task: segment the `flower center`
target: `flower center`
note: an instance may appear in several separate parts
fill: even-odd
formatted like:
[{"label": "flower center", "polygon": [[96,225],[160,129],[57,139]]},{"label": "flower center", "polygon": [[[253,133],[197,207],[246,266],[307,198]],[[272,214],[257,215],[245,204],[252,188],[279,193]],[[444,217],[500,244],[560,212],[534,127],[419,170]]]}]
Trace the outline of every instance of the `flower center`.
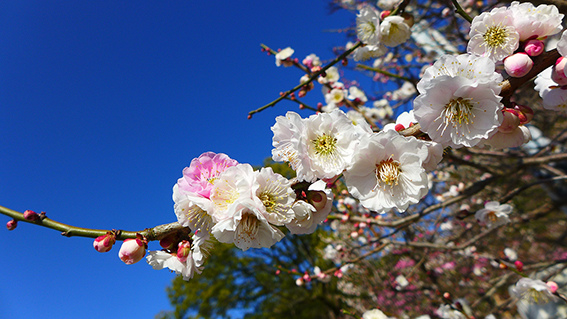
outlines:
[{"label": "flower center", "polygon": [[325,133],[312,140],[313,145],[315,150],[315,153],[318,155],[329,156],[333,154],[336,150],[337,139],[334,137],[330,135],[326,135]]},{"label": "flower center", "polygon": [[498,218],[495,212],[494,211],[490,211],[489,213],[488,211],[487,217],[489,221],[493,223],[497,221],[498,219]]},{"label": "flower center", "polygon": [[358,28],[358,33],[360,34],[363,39],[360,40],[366,41],[375,33],[376,29],[376,27],[374,23],[370,22],[364,22],[366,23],[361,23]]},{"label": "flower center", "polygon": [[267,211],[267,212],[271,213],[275,211],[277,206],[277,203],[273,195],[269,193],[264,193],[266,192],[262,193],[258,196],[262,202],[265,207]]},{"label": "flower center", "polygon": [[247,213],[245,213],[242,218],[241,222],[240,223],[240,230],[250,238],[253,239],[256,237],[259,229],[259,221],[255,215]]},{"label": "flower center", "polygon": [[507,33],[506,29],[501,26],[490,26],[486,32],[483,36],[484,42],[485,42],[487,46],[492,47],[490,48],[500,47],[504,44],[508,36],[508,31]]},{"label": "flower center", "polygon": [[400,163],[391,159],[381,161],[380,163],[376,165],[376,175],[379,181],[380,181],[391,186],[393,185],[397,185],[399,181],[399,177],[401,172],[402,172]]}]

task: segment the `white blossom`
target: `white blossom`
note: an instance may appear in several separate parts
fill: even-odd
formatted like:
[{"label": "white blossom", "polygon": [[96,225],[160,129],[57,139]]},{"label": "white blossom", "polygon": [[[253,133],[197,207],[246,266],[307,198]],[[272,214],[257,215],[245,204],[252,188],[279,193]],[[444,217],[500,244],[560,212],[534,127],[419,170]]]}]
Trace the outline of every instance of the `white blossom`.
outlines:
[{"label": "white blossom", "polygon": [[269,224],[267,219],[262,213],[262,208],[257,205],[252,199],[243,198],[235,202],[233,206],[233,213],[230,217],[220,221],[213,227],[211,232],[218,241],[225,243],[233,243],[239,248],[245,251],[251,248],[255,248],[270,247],[274,244],[282,239],[284,235],[279,229]]},{"label": "white blossom", "polygon": [[399,211],[404,211],[411,204],[417,203],[428,192],[428,182],[427,175],[422,165],[427,156],[427,148],[413,137],[404,137],[393,131],[382,131],[363,139],[353,160],[353,165],[344,174],[345,182],[350,193],[366,208],[379,212],[383,212],[388,209],[395,208]]},{"label": "white blossom", "polygon": [[255,198],[261,205],[257,205],[261,208],[264,215],[271,224],[280,226],[290,222],[294,216],[294,214],[291,208],[295,198],[295,193],[291,187],[291,182],[280,174],[274,173],[272,167],[263,167],[260,171],[256,172],[255,182],[253,186]]},{"label": "white blossom", "polygon": [[313,192],[312,198],[307,198],[311,201],[299,200],[295,202],[292,208],[295,214],[294,219],[289,223],[286,226],[292,234],[308,234],[313,233],[316,229],[316,227],[326,219],[332,208],[332,204],[334,196],[332,192],[326,188],[326,183],[320,180],[309,186],[308,191]]},{"label": "white blossom", "polygon": [[567,111],[567,87],[560,86],[551,79],[552,67],[551,67],[538,74],[534,82],[535,84],[535,90],[538,91],[540,96],[543,100],[543,107],[546,109],[556,111]]},{"label": "white blossom", "polygon": [[512,206],[505,204],[501,204],[496,201],[490,201],[485,204],[485,208],[482,209],[476,212],[475,217],[478,221],[484,224],[489,227],[496,227],[510,222],[509,215],[512,211]]},{"label": "white blossom", "polygon": [[381,43],[389,47],[395,47],[406,42],[410,38],[411,34],[410,26],[409,26],[404,22],[404,18],[398,15],[389,15],[381,22],[380,27],[381,39]]},{"label": "white blossom", "polygon": [[551,301],[555,301],[558,299],[550,290],[548,285],[544,282],[540,280],[536,280],[528,278],[521,278],[512,289],[512,292],[515,296],[528,303],[543,304],[547,303]]},{"label": "white blossom", "polygon": [[356,20],[357,30],[357,35],[361,42],[365,44],[374,45],[379,45],[381,37],[380,28],[380,18],[378,13],[371,6],[367,6],[362,8],[357,16]]},{"label": "white blossom", "polygon": [[427,133],[433,141],[440,143],[445,147],[450,146],[458,149],[463,146],[471,147],[494,134],[502,122],[503,116],[501,111],[504,106],[500,103],[501,97],[496,95],[492,84],[479,83],[461,76],[454,77],[446,75],[441,75],[432,80],[422,93],[414,101],[414,113],[416,118],[421,126],[422,131]]},{"label": "white blossom", "polygon": [[518,48],[520,37],[513,24],[514,20],[512,13],[508,8],[501,7],[493,9],[489,12],[484,12],[474,18],[471,24],[471,29],[469,35],[470,39],[467,48],[467,52],[481,56],[485,56],[496,62],[501,61],[506,57],[514,52]]},{"label": "white blossom", "polygon": [[289,58],[293,55],[294,51],[291,47],[288,47],[278,52],[275,56],[275,62],[277,66],[281,66],[282,64],[285,66],[290,66],[284,61]]},{"label": "white blossom", "polygon": [[542,4],[536,7],[531,2],[523,2],[513,1],[508,9],[512,12],[513,18],[513,24],[520,37],[521,42],[533,37],[541,39],[558,33],[562,30],[562,20],[564,15],[559,13],[558,8],[554,5],[550,5]]}]

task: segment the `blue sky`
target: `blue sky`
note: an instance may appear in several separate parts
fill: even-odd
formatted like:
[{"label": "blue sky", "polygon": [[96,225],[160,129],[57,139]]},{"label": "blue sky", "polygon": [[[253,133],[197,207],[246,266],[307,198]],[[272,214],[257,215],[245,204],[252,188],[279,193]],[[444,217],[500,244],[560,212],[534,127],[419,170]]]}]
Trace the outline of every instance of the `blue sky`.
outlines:
[{"label": "blue sky", "polygon": [[[295,69],[275,68],[274,57],[261,53],[259,44],[264,43],[276,49],[292,45],[300,59],[313,52],[325,59],[332,58],[331,47],[344,43],[344,35],[323,31],[350,26],[353,16],[345,12],[329,14],[326,1],[119,1],[39,1],[20,0],[0,2],[0,205],[21,211],[28,209],[47,212],[48,217],[69,224],[91,228],[137,230],[175,221],[172,205],[171,188],[191,159],[206,151],[223,152],[240,161],[257,165],[270,155],[272,134],[270,130],[276,116],[297,107],[289,102],[247,119],[247,112],[275,99],[279,92],[297,85],[301,73]],[[15,231],[0,230],[0,307],[3,318],[78,318],[153,317],[158,311],[171,309],[164,290],[175,275],[166,271],[154,271],[144,261],[128,267],[117,258],[118,246],[108,253],[97,253],[92,247],[92,239],[64,237],[52,230],[21,223]],[[324,100],[319,92],[312,92],[309,101]],[[157,243],[150,243],[150,249],[158,249]],[[0,215],[2,224],[10,219]]]}]

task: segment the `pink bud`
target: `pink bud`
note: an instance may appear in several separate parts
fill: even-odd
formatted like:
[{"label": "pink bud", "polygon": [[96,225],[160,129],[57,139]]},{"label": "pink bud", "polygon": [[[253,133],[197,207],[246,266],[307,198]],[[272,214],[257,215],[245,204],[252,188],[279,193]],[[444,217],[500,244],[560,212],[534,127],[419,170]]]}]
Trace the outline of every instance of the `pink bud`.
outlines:
[{"label": "pink bud", "polygon": [[514,264],[517,270],[521,272],[523,271],[523,266],[524,266],[522,262],[518,260],[516,260]]},{"label": "pink bud", "polygon": [[553,281],[549,281],[546,283],[549,288],[550,292],[554,294],[557,292],[558,288],[558,284]]},{"label": "pink bud", "polygon": [[562,57],[560,57],[556,62],[554,67],[552,68],[552,72],[551,79],[559,85],[564,86],[562,85],[567,85],[567,77],[565,74],[565,66],[567,62],[567,60]]},{"label": "pink bud", "polygon": [[170,249],[170,250],[174,248],[174,244],[176,243],[177,239],[177,235],[176,233],[172,233],[161,239],[160,239],[159,243],[162,248],[166,249]]},{"label": "pink bud", "polygon": [[533,63],[532,59],[525,53],[522,52],[511,55],[504,60],[504,66],[507,73],[512,77],[521,77],[525,75],[532,69]]},{"label": "pink bud", "polygon": [[30,210],[25,210],[23,214],[24,218],[29,221],[35,221],[39,219],[39,215],[35,212]]},{"label": "pink bud", "polygon": [[11,220],[7,222],[6,226],[8,230],[14,230],[17,226],[17,221],[15,220]]},{"label": "pink bud", "polygon": [[307,199],[310,204],[314,206],[317,211],[319,211],[323,209],[326,205],[327,201],[327,197],[325,192],[323,191],[308,191],[307,195]]},{"label": "pink bud", "polygon": [[119,252],[119,256],[121,260],[125,263],[129,265],[139,262],[145,255],[146,251],[146,243],[140,235],[137,239],[127,239],[123,242]]},{"label": "pink bud", "polygon": [[386,11],[382,11],[380,14],[380,20],[383,20],[390,15],[391,11],[389,10],[384,10]]},{"label": "pink bud", "polygon": [[177,257],[179,261],[183,263],[187,261],[187,259],[191,252],[191,244],[188,240],[183,240],[178,244]]},{"label": "pink bud", "polygon": [[518,111],[511,109],[507,108],[503,110],[503,112],[504,118],[502,123],[498,129],[500,132],[505,133],[510,133],[516,129],[519,125],[520,124],[520,120],[518,116]]},{"label": "pink bud", "polygon": [[93,247],[99,252],[106,252],[110,251],[116,240],[115,234],[111,232],[108,232],[104,235],[100,235],[102,236],[97,237],[93,243]]},{"label": "pink bud", "polygon": [[515,105],[513,108],[519,112],[518,114],[520,121],[520,125],[523,125],[528,123],[533,119],[534,115],[534,111],[530,107],[521,105]]},{"label": "pink bud", "polygon": [[396,124],[394,128],[396,132],[397,131],[398,132],[405,129],[404,125],[400,124]]},{"label": "pink bud", "polygon": [[543,51],[544,49],[544,45],[543,41],[535,39],[534,39],[526,41],[524,48],[524,51],[530,56],[536,56],[540,55]]}]

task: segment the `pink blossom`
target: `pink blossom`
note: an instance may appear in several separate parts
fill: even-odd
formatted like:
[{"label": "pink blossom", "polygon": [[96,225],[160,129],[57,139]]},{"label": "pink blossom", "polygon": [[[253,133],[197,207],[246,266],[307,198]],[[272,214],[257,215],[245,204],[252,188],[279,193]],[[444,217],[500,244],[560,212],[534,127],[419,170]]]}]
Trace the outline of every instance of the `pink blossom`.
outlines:
[{"label": "pink blossom", "polygon": [[206,198],[209,198],[214,183],[219,174],[229,167],[237,165],[237,161],[232,159],[225,154],[221,153],[206,152],[191,161],[191,165],[183,170],[183,177],[178,180],[179,189],[185,192],[197,194]]}]

